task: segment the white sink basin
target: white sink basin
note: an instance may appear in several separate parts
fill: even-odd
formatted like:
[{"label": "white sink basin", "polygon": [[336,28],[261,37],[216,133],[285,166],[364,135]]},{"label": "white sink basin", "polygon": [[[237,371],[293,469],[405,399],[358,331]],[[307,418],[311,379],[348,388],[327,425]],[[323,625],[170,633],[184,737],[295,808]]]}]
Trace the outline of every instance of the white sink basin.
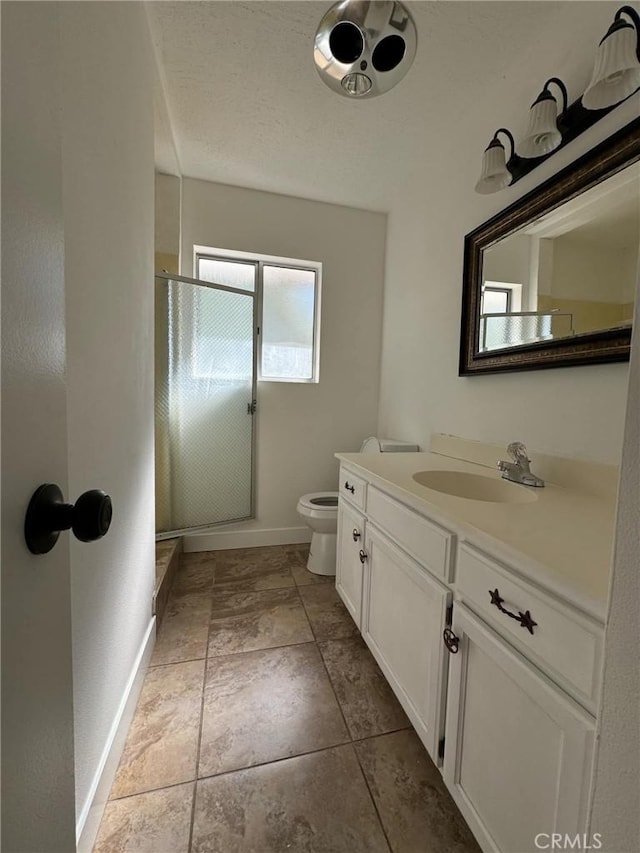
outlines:
[{"label": "white sink basin", "polygon": [[418,483],[430,489],[457,497],[473,500],[502,503],[524,503],[537,500],[537,495],[531,487],[513,483],[500,479],[470,473],[446,470],[430,470],[415,473],[412,478]]}]

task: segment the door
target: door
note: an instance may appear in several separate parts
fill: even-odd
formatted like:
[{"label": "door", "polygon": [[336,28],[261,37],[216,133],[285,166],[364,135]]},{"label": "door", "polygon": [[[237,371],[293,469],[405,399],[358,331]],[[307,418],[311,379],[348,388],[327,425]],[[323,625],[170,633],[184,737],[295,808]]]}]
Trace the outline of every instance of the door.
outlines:
[{"label": "door", "polygon": [[362,613],[362,634],[433,760],[438,763],[438,745],[444,724],[444,703],[447,659],[441,639],[446,620],[446,610],[452,593],[430,576],[428,572],[403,552],[390,540],[369,524],[367,528],[364,594]]},{"label": "door", "polygon": [[450,655],[444,770],[444,780],[461,811],[485,851],[497,853],[533,853],[547,842],[552,833],[569,834],[572,838],[586,829],[586,812],[596,721],[506,643],[457,602],[454,606],[453,631],[458,639],[458,652]]},{"label": "door", "polygon": [[365,544],[365,518],[359,513],[348,507],[341,497],[338,514],[337,541],[336,588],[355,623],[360,629],[361,621],[362,588],[363,582],[363,562],[359,556]]},{"label": "door", "polygon": [[34,556],[27,551],[23,536],[24,515],[32,492],[43,482],[57,483],[67,496],[67,453],[65,366],[65,316],[61,146],[59,111],[57,35],[57,4],[12,3],[2,4],[2,543],[2,847],[12,853],[67,853],[75,849],[75,826],[70,581],[69,549],[66,535],[48,555]]},{"label": "door", "polygon": [[[256,292],[247,289],[180,277],[160,276],[156,276],[156,433],[157,519],[159,532],[180,531],[248,518],[254,515],[253,457],[256,386]],[[233,264],[250,270],[248,277],[253,282],[255,264]]]}]

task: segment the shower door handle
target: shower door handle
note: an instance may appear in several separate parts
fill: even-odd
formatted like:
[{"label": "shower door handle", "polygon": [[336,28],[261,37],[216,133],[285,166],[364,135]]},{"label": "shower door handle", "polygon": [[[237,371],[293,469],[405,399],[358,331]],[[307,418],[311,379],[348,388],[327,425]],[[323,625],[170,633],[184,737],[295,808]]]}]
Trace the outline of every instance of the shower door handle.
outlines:
[{"label": "shower door handle", "polygon": [[251,415],[255,414],[257,406],[257,402],[254,398],[251,402],[247,403],[247,414]]}]

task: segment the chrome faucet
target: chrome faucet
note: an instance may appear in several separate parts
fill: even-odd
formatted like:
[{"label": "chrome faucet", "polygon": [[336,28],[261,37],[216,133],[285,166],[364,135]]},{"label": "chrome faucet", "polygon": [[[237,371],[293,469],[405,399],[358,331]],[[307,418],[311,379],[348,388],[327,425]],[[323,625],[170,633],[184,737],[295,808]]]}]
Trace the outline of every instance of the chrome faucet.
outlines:
[{"label": "chrome faucet", "polygon": [[532,473],[530,469],[530,461],[526,447],[520,442],[513,442],[508,445],[507,450],[513,461],[510,462],[502,460],[498,461],[497,466],[502,473],[502,477],[513,482],[534,487],[544,487],[545,484],[543,480]]}]

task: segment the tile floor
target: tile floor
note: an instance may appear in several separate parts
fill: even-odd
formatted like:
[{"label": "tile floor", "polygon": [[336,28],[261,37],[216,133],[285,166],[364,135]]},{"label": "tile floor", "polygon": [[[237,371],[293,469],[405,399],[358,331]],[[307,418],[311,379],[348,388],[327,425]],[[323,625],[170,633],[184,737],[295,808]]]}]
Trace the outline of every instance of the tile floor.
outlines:
[{"label": "tile floor", "polygon": [[479,853],[477,846],[426,753],[336,593],[331,579],[314,576],[305,569],[305,546],[276,547],[182,555],[147,676],[93,853],[400,853]]}]

